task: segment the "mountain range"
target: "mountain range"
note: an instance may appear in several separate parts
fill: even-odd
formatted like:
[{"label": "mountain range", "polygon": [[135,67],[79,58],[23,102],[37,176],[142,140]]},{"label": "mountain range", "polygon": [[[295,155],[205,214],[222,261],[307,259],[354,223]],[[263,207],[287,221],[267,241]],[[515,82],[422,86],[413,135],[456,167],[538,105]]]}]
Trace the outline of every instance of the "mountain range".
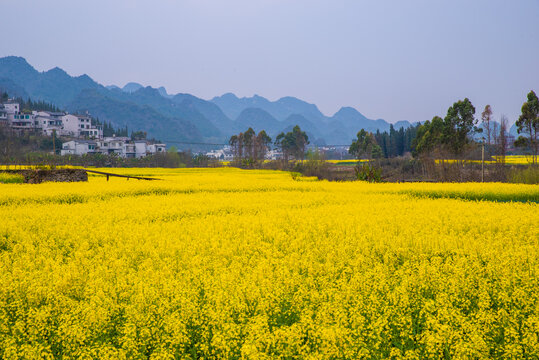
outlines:
[{"label": "mountain range", "polygon": [[[117,127],[127,127],[131,130],[146,130],[150,136],[166,141],[191,142],[226,142],[230,136],[251,127],[257,132],[263,129],[273,138],[281,131],[288,131],[298,124],[307,133],[312,143],[320,145],[327,144],[349,144],[360,129],[387,131],[391,125],[383,119],[369,119],[352,107],[343,107],[331,117],[324,115],[315,105],[293,97],[284,97],[275,101],[271,101],[261,96],[239,98],[230,92],[207,101],[190,94],[168,94],[164,87],[155,88],[143,86],[134,82],[127,83],[123,88],[114,85],[102,86],[87,75],[71,76],[58,67],[40,73],[22,57],[9,56],[0,58],[0,90],[8,92],[12,96],[16,96],[49,102],[72,113],[87,112],[102,121],[110,122]],[[412,125],[407,121],[400,121],[394,124],[395,129]]]}]

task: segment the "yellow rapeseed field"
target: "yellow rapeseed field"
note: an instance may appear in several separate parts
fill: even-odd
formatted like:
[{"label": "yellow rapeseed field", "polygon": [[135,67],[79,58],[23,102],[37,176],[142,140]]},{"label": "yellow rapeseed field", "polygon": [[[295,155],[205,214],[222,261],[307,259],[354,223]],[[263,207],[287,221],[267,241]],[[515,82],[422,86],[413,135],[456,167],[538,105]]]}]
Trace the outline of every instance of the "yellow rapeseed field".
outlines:
[{"label": "yellow rapeseed field", "polygon": [[153,182],[91,176],[89,183],[0,184],[0,359],[374,359],[539,359],[539,186],[500,184],[371,184],[359,182],[294,181],[287,172],[222,169],[108,169],[112,172],[157,177],[163,180]]}]

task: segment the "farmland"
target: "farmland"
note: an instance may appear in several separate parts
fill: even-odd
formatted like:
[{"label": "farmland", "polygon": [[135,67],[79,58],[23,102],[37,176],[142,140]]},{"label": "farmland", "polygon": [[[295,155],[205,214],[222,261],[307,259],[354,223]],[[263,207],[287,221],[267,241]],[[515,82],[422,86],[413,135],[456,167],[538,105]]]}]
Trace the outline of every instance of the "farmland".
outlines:
[{"label": "farmland", "polygon": [[356,359],[539,358],[539,186],[504,184],[372,184],[357,182],[302,181],[285,172],[223,169],[108,169],[117,173],[161,178],[151,182],[91,176],[88,183],[0,184],[0,359],[52,358],[161,359],[230,358],[262,359],[267,358]]}]

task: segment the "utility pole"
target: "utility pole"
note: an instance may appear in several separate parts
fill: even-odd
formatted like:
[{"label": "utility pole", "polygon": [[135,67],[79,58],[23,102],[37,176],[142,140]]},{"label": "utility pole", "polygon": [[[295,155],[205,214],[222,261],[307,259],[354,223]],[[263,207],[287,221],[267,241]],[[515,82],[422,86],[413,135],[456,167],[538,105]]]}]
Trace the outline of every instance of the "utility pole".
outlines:
[{"label": "utility pole", "polygon": [[485,139],[486,138],[482,137],[482,173],[481,182],[484,182],[484,161],[485,143]]}]

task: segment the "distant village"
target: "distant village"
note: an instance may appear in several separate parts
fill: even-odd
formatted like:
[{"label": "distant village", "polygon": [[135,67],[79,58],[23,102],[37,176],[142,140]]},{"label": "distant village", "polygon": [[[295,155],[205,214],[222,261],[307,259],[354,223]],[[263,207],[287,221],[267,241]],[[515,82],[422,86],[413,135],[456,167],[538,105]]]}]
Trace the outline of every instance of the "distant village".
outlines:
[{"label": "distant village", "polygon": [[[125,158],[141,158],[153,154],[166,152],[166,143],[156,143],[146,140],[136,140],[123,136],[103,137],[103,126],[95,124],[89,114],[72,114],[65,112],[41,111],[21,111],[20,104],[12,99],[0,104],[0,125],[8,128],[15,134],[32,133],[50,137],[69,138],[70,140],[62,143],[62,147],[59,151],[60,155],[112,154]],[[205,156],[221,161],[231,161],[235,158],[231,146],[226,145],[221,148],[203,152]],[[272,149],[265,153],[265,159],[274,160],[282,158],[282,152],[278,149]],[[320,150],[336,150],[333,148],[324,148]],[[342,151],[345,153],[347,149]]]},{"label": "distant village", "polygon": [[126,158],[141,158],[153,154],[166,152],[166,144],[160,143],[155,143],[145,140],[133,140],[128,137],[104,137],[102,125],[93,124],[89,114],[80,115],[63,112],[37,111],[21,111],[19,102],[9,101],[0,104],[0,126],[4,126],[18,134],[29,132],[49,136],[68,137],[73,139],[63,143],[60,151],[61,155],[111,154]]}]

